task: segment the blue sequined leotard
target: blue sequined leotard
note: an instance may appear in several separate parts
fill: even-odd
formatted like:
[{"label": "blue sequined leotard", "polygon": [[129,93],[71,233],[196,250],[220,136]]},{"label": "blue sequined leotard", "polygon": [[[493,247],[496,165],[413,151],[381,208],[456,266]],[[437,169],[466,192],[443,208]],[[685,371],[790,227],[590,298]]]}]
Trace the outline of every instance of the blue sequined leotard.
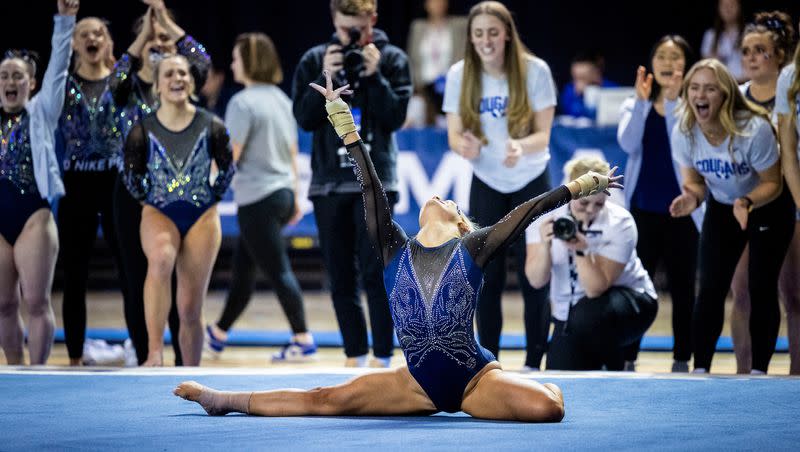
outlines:
[{"label": "blue sequined leotard", "polygon": [[0,127],[0,218],[0,235],[13,247],[29,217],[40,208],[46,208],[50,206],[41,196],[37,187],[34,173],[30,135],[30,117],[25,110],[18,114],[7,114],[3,112],[0,116],[2,120]]},{"label": "blue sequined leotard", "polygon": [[392,220],[386,197],[368,154],[360,141],[346,147],[356,163],[355,168],[362,187],[368,229],[371,240],[379,248],[384,267],[384,281],[398,338],[410,372],[439,410],[449,412],[459,411],[467,384],[495,357],[478,343],[475,337],[473,323],[477,299],[483,279],[483,268],[492,257],[510,245],[535,218],[569,201],[571,197],[569,190],[563,186],[523,203],[496,224],[478,230],[435,247],[425,247],[415,239],[409,239],[399,225]]},{"label": "blue sequined leotard", "polygon": [[[221,121],[205,110],[198,108],[195,117],[187,128],[179,132],[170,131],[161,124],[155,115],[150,115],[134,126],[126,140],[124,180],[128,189],[135,198],[157,208],[174,222],[183,238],[191,227],[206,210],[221,199],[230,184],[234,171],[231,149],[227,132]],[[210,179],[213,161],[217,164],[218,172],[212,184]]]},{"label": "blue sequined leotard", "polygon": [[123,143],[123,135],[119,125],[120,110],[115,104],[110,86],[110,76],[98,81],[85,80],[72,73],[67,79],[65,103],[59,122],[59,137],[63,145],[62,168],[64,172],[102,172],[115,170],[119,163],[119,152]]}]

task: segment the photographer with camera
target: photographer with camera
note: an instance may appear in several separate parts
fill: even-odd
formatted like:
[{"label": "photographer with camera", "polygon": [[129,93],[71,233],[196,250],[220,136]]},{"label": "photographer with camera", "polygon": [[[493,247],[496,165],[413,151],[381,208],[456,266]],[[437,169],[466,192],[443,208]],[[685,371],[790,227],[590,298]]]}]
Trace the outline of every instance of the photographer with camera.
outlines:
[{"label": "photographer with camera", "polygon": [[311,81],[324,86],[323,69],[333,75],[335,87],[350,84],[353,93],[344,97],[353,112],[354,119],[392,206],[397,200],[397,182],[396,169],[397,149],[393,133],[403,125],[412,88],[408,58],[402,50],[390,44],[385,33],[373,27],[377,19],[377,0],[331,0],[331,10],[335,32],[330,42],[313,47],[304,54],[296,69],[293,84],[293,111],[299,125],[312,133],[312,178],[308,196],[313,203],[322,256],[328,273],[333,303],[343,340],[348,366],[363,366],[367,364],[368,342],[366,323],[358,292],[359,286],[364,288],[367,295],[375,360],[369,364],[388,368],[393,350],[393,328],[378,255],[368,240],[360,185],[355,176],[347,152],[340,139],[328,125],[324,105],[325,99],[307,88]]},{"label": "photographer with camera", "polygon": [[[624,366],[624,348],[639,340],[655,319],[657,308],[657,294],[651,281],[636,253],[637,229],[631,214],[621,206],[607,202],[608,195],[601,192],[571,202],[536,220],[526,231],[527,253],[525,272],[531,286],[538,288],[550,283],[551,306],[555,330],[548,350],[546,365],[547,369],[572,370],[598,370],[604,366],[609,370],[622,370]],[[594,157],[584,157],[571,160],[565,165],[564,172],[570,180],[591,171],[602,173],[609,171],[609,163]]]}]

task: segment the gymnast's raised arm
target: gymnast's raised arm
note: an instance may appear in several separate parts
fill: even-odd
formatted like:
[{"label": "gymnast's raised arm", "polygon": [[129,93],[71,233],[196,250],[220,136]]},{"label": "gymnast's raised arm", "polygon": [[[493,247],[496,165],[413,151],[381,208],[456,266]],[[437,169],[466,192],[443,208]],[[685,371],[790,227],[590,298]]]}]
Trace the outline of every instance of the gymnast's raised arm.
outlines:
[{"label": "gymnast's raised arm", "polygon": [[360,137],[356,130],[355,124],[348,105],[340,97],[341,92],[348,93],[348,84],[333,90],[330,74],[325,70],[326,88],[311,82],[310,86],[325,96],[327,101],[325,106],[330,120],[338,136],[342,138],[350,156],[356,164],[354,169],[361,185],[364,203],[368,233],[373,244],[379,248],[381,258],[384,268],[388,265],[397,252],[408,240],[407,236],[400,226],[392,220],[391,211],[384,191],[368,152],[366,152]]},{"label": "gymnast's raised arm", "polygon": [[482,268],[500,251],[511,245],[532,221],[540,216],[566,203],[571,199],[576,199],[603,191],[607,192],[607,188],[623,188],[619,182],[623,176],[613,176],[618,167],[614,167],[605,175],[594,172],[590,172],[568,183],[532,199],[520,205],[495,224],[478,230],[464,237],[464,244],[477,265]]}]

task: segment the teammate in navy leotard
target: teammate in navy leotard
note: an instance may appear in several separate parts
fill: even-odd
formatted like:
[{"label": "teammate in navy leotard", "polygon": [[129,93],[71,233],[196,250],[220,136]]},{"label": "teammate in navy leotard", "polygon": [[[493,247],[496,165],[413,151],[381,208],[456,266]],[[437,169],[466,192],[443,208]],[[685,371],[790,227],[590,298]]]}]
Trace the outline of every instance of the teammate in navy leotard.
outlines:
[{"label": "teammate in navy leotard", "polygon": [[171,288],[170,280],[174,269],[177,273],[177,302],[180,320],[180,335],[181,351],[185,365],[199,365],[203,339],[201,311],[212,269],[221,241],[221,230],[216,205],[230,184],[234,170],[232,153],[227,132],[222,121],[210,113],[191,104],[189,100],[195,88],[189,61],[183,55],[168,55],[156,64],[154,88],[159,96],[160,106],[156,113],[145,117],[132,128],[126,140],[124,179],[131,194],[144,203],[141,222],[142,247],[148,262],[144,291],[145,315],[148,333],[148,357],[143,366],[159,366],[163,364],[163,332],[170,306]]},{"label": "teammate in navy leotard", "polygon": [[51,55],[38,93],[31,99],[31,93],[36,87],[36,59],[27,51],[8,51],[0,61],[0,171],[0,342],[8,364],[24,364],[24,332],[19,310],[21,297],[28,315],[27,342],[31,364],[46,364],[53,341],[54,319],[50,295],[59,242],[49,202],[63,195],[64,189],[54,151],[53,133],[64,103],[65,82],[71,53],[70,38],[75,27],[78,0],[58,0],[58,14],[54,18]]},{"label": "teammate in navy leotard", "polygon": [[492,354],[478,344],[472,331],[476,298],[482,279],[482,269],[490,259],[514,241],[534,218],[572,199],[620,185],[612,170],[607,176],[592,173],[522,204],[495,225],[475,230],[453,202],[433,197],[421,209],[419,234],[410,240],[392,219],[381,183],[357,133],[348,107],[338,96],[348,85],[333,91],[330,76],[326,73],[327,88],[311,84],[329,100],[326,106],[331,121],[355,162],[362,188],[369,232],[384,264],[384,279],[397,334],[409,366],[363,375],[341,385],[304,391],[286,390],[235,393],[219,392],[192,382],[181,383],[175,391],[176,395],[200,403],[209,414],[218,415],[233,411],[266,416],[315,415],[392,415],[463,411],[480,418],[535,422],[560,421],[564,413],[563,396],[558,386],[514,378],[503,372]]}]

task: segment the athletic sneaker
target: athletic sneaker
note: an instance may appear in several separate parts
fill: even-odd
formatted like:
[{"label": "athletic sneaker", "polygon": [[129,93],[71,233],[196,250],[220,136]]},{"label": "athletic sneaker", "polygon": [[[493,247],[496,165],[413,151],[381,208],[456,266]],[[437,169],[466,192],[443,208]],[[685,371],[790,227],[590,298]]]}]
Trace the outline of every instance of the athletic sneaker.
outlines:
[{"label": "athletic sneaker", "polygon": [[137,354],[135,348],[132,343],[132,340],[129,338],[125,340],[123,347],[124,351],[125,367],[138,367],[138,359]]},{"label": "athletic sneaker", "polygon": [[391,368],[391,357],[372,357],[369,361],[368,367],[373,368]]},{"label": "athletic sneaker", "polygon": [[689,371],[689,365],[688,361],[682,361],[676,360],[674,361],[673,362],[671,372],[674,373],[688,373]]},{"label": "athletic sneaker", "polygon": [[281,352],[278,352],[272,355],[272,363],[299,363],[310,362],[316,360],[317,347],[314,343],[310,344],[301,344],[297,342],[291,342],[282,347]]},{"label": "athletic sneaker", "polygon": [[204,350],[213,358],[218,358],[224,349],[226,345],[225,341],[215,336],[212,329],[211,325],[207,325],[205,331]]},{"label": "athletic sneaker", "polygon": [[115,364],[121,364],[125,362],[125,352],[123,347],[117,344],[113,345],[108,344],[105,340],[91,339],[86,339],[84,343],[82,360],[84,365],[91,366],[105,366]]}]

